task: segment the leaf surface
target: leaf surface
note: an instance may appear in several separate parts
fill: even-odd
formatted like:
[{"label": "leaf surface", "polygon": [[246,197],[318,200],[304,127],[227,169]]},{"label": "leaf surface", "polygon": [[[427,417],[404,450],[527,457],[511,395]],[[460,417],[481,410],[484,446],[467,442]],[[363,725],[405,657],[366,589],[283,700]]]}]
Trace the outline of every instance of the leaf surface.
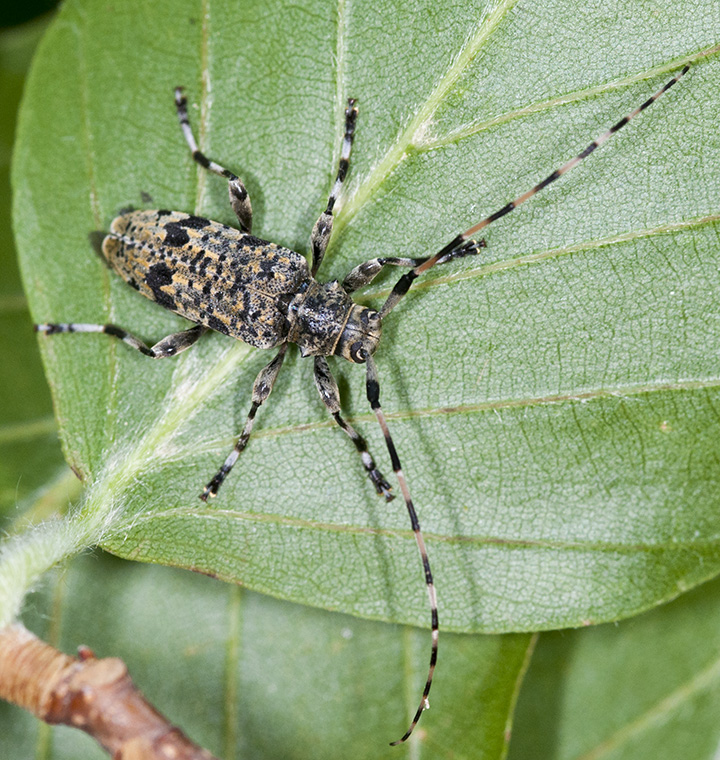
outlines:
[{"label": "leaf surface", "polygon": [[[186,733],[223,760],[292,758],[314,760],[337,757],[338,747],[357,760],[394,757],[409,750],[387,746],[404,731],[406,717],[414,710],[425,673],[426,633],[412,628],[382,624],[277,600],[172,569],[125,563],[109,556],[86,555],[75,560],[61,578],[55,575],[51,593],[33,597],[28,624],[66,653],[85,643],[99,656],[119,656],[125,661],[135,682],[150,701]],[[497,760],[505,756],[512,710],[531,635],[471,636],[449,634],[443,640],[443,677],[436,682],[430,704],[409,752],[438,759]],[[0,701],[0,728],[5,756],[54,760],[101,760],[107,756],[91,738],[77,729],[44,726],[20,710]],[[47,611],[53,609],[53,620],[48,624]]]},{"label": "leaf surface", "polygon": [[720,663],[718,659],[718,617],[720,613],[720,585],[716,580],[663,607],[631,620],[581,631],[543,634],[540,638],[518,705],[509,760],[651,760],[673,760],[678,757],[713,760],[720,740],[716,707],[720,696]]},{"label": "leaf surface", "polygon": [[[115,322],[152,341],[183,327],[182,320],[145,300],[103,267],[86,239],[127,205],[192,211],[232,224],[224,182],[193,165],[173,113],[172,88],[184,84],[192,106],[190,116],[204,151],[242,175],[253,200],[255,233],[302,252],[333,180],[345,99],[357,96],[361,108],[350,176],[322,276],[340,278],[361,261],[379,255],[426,255],[543,178],[658,89],[684,63],[720,40],[720,7],[716,0],[671,4],[616,2],[578,12],[559,0],[453,4],[451,11],[427,0],[406,3],[234,2],[106,4],[76,0],[66,4],[36,58],[22,114],[14,171],[16,232],[30,305],[36,321]],[[439,591],[442,627],[458,631],[538,630],[615,619],[646,609],[717,573],[720,567],[718,427],[718,195],[720,63],[716,55],[700,60],[679,84],[573,172],[487,231],[484,257],[433,270],[387,318],[378,358],[383,401],[424,528]],[[91,485],[86,506],[116,510],[115,523],[102,544],[121,556],[194,568],[279,597],[373,618],[427,625],[427,601],[413,538],[401,503],[383,504],[367,482],[352,446],[329,420],[313,386],[311,365],[292,350],[250,445],[213,505],[203,506],[196,497],[228,453],[248,411],[251,382],[270,356],[215,334],[175,360],[153,362],[106,336],[64,335],[41,341],[67,460]],[[364,371],[337,361],[344,406],[386,471],[390,470],[381,436],[364,400]],[[397,275],[393,271],[359,296],[364,303],[380,304]]]}]

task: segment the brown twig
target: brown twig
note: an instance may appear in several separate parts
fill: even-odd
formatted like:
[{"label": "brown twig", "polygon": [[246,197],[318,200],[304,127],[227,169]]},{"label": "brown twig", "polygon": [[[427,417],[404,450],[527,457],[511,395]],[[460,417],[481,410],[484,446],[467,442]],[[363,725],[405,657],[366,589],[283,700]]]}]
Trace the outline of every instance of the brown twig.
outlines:
[{"label": "brown twig", "polygon": [[118,658],[96,659],[89,649],[81,647],[77,659],[66,655],[40,640],[20,624],[16,624],[0,629],[0,697],[22,707],[50,724],[63,724],[81,729],[93,737],[117,760],[217,760],[210,753],[196,745],[147,702],[130,678],[125,664]]}]

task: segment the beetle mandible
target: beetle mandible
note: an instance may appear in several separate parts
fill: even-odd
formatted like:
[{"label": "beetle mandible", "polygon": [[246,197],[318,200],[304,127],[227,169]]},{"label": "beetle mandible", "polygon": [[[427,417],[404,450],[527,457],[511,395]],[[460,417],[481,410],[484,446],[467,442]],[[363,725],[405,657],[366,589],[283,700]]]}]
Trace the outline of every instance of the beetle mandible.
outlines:
[{"label": "beetle mandible", "polygon": [[[195,215],[167,210],[129,211],[113,219],[108,233],[93,236],[104,259],[124,280],[147,297],[196,324],[192,328],[170,335],[150,346],[126,330],[113,324],[49,323],[35,325],[44,334],[83,332],[104,333],[118,338],[152,359],[173,356],[192,346],[208,330],[217,331],[259,348],[279,347],[278,353],[259,373],[253,385],[251,407],[243,429],[233,449],[199,497],[204,500],[215,495],[248,442],[258,408],[268,399],[290,343],[298,344],[302,356],[314,356],[314,378],[320,397],[335,421],[354,443],[366,472],[378,494],[390,501],[393,497],[390,485],[377,467],[362,436],[342,417],[338,387],[325,357],[335,355],[366,366],[366,395],[383,433],[393,469],[401,491],[421,557],[430,604],[432,645],[429,669],[420,704],[405,734],[392,745],[400,744],[410,736],[427,704],[437,659],[439,633],[437,599],[427,550],[401,463],[379,401],[379,380],[373,356],[380,340],[382,321],[407,293],[416,278],[433,267],[479,252],[486,242],[472,239],[478,232],[516,208],[577,165],[671,87],[690,69],[687,64],[664,86],[575,156],[526,192],[460,234],[432,256],[413,258],[389,256],[374,258],[355,267],[340,284],[337,280],[324,284],[315,279],[333,230],[333,211],[347,173],[358,113],[355,99],[349,98],[345,114],[345,126],[337,174],[326,206],[311,233],[312,266],[299,253],[251,235],[252,211],[249,196],[240,178],[205,155],[198,147],[189,122],[183,88],[175,88],[175,103],[180,124],[194,160],[209,171],[228,179],[229,199],[239,223],[240,230]],[[387,264],[407,268],[379,311],[356,304],[350,294],[371,282]]]}]

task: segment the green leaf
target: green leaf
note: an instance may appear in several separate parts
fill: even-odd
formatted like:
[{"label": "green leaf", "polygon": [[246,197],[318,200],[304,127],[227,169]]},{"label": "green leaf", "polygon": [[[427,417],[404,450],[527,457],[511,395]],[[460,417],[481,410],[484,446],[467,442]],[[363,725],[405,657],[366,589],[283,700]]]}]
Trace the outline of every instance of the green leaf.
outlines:
[{"label": "green leaf", "polygon": [[[387,746],[405,730],[405,710],[414,710],[422,681],[427,642],[425,632],[377,623],[279,601],[175,570],[121,562],[111,556],[85,556],[75,561],[47,599],[33,598],[33,628],[67,653],[85,643],[99,656],[122,656],[141,691],[174,723],[223,760],[292,758],[314,760],[344,756],[355,758],[394,758],[405,751]],[[527,633],[492,637],[448,635],[443,638],[443,673],[433,688],[432,707],[424,716],[411,752],[427,751],[436,759],[498,760],[505,755],[511,711],[531,638]],[[90,738],[78,730],[41,726],[17,709],[0,703],[0,729],[5,757],[41,757],[45,760],[93,760],[108,757]],[[49,631],[45,613],[52,605],[54,616]]]},{"label": "green leaf", "polygon": [[509,760],[674,760],[682,756],[699,760],[716,758],[720,737],[716,710],[720,695],[720,667],[717,654],[720,643],[720,585],[717,580],[661,608],[629,621],[588,630],[541,635],[518,705]]},{"label": "green leaf", "polygon": [[[138,296],[93,255],[86,237],[127,205],[195,211],[232,224],[225,184],[192,164],[173,109],[172,88],[183,84],[193,106],[189,114],[205,151],[243,175],[253,201],[256,233],[302,252],[333,180],[345,98],[358,97],[361,109],[348,185],[322,276],[341,277],[361,261],[377,255],[425,255],[542,179],[663,85],[687,61],[698,59],[684,79],[574,171],[488,230],[483,258],[434,269],[386,320],[378,359],[383,401],[424,528],[438,587],[442,628],[459,631],[532,630],[614,619],[646,609],[719,572],[718,439],[718,196],[720,60],[698,55],[720,40],[720,2],[707,0],[683,3],[621,2],[579,10],[559,0],[454,4],[450,11],[429,0],[402,3],[245,2],[108,4],[76,1],[65,4],[35,62],[21,117],[14,170],[16,231],[28,296],[36,321],[115,322],[152,341],[182,327],[182,320]],[[352,446],[328,419],[313,387],[311,366],[292,351],[249,447],[213,505],[203,506],[196,497],[227,454],[246,416],[252,380],[270,356],[215,334],[175,360],[153,362],[104,335],[63,335],[41,340],[67,460],[91,485],[81,513],[108,527],[101,544],[122,556],[195,568],[270,594],[368,617],[427,625],[427,602],[413,537],[401,503],[383,504],[367,482]],[[336,361],[344,404],[385,470],[390,470],[381,436],[364,399],[362,369]],[[398,272],[392,272],[360,298],[378,304]]]}]

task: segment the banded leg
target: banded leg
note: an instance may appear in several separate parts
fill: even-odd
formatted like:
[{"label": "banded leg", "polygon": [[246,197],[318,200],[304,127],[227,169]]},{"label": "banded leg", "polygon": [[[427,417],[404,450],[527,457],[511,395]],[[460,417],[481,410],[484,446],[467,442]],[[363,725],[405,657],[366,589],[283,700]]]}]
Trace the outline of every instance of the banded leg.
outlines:
[{"label": "banded leg", "polygon": [[457,236],[433,256],[426,259],[421,264],[405,274],[399,279],[380,311],[381,318],[387,315],[399,302],[409,289],[417,277],[444,260],[447,255],[455,250],[478,232],[509,213],[579,164],[605,142],[647,108],[676,83],[691,68],[687,64],[682,70],[645,101],[591,143],[580,153],[568,161],[532,188]]},{"label": "banded leg", "polygon": [[246,420],[245,426],[234,447],[217,473],[207,485],[199,498],[206,502],[209,497],[216,496],[220,487],[246,446],[252,430],[257,410],[266,400],[271,392],[282,365],[288,344],[282,345],[278,353],[269,364],[264,367],[257,376],[253,386],[251,407]]},{"label": "banded leg", "polygon": [[418,722],[424,710],[429,707],[428,697],[431,687],[437,658],[439,635],[439,627],[436,592],[429,560],[424,540],[408,486],[401,465],[397,452],[380,405],[379,396],[379,384],[376,366],[373,357],[367,353],[366,358],[367,369],[366,386],[368,400],[382,430],[395,474],[399,483],[409,516],[421,559],[428,594],[431,613],[431,653],[428,674],[419,706],[406,733],[398,740],[390,744],[392,746],[402,743],[408,739]]},{"label": "banded leg", "polygon": [[358,111],[355,99],[349,97],[345,114],[345,129],[337,175],[329,197],[327,207],[320,216],[314,227],[311,235],[312,261],[311,273],[314,277],[321,263],[331,235],[333,223],[333,209],[347,173]]},{"label": "banded leg", "polygon": [[177,355],[191,346],[209,329],[201,324],[187,330],[169,335],[150,347],[140,339],[122,328],[112,324],[62,323],[46,323],[35,325],[35,331],[49,335],[63,333],[103,333],[117,338],[139,351],[143,354],[152,358],[163,358]]},{"label": "banded leg", "polygon": [[367,449],[367,445],[363,437],[356,432],[353,427],[342,418],[340,411],[339,390],[336,382],[331,373],[326,358],[315,356],[314,377],[316,386],[323,402],[336,422],[351,439],[360,455],[364,467],[378,494],[384,496],[387,502],[394,498],[389,484],[377,468],[374,460]]},{"label": "banded leg", "polygon": [[177,87],[175,91],[175,102],[182,131],[190,149],[194,160],[202,166],[212,172],[228,179],[228,186],[230,203],[238,219],[242,231],[250,234],[252,225],[252,210],[249,195],[241,180],[232,172],[207,157],[200,151],[192,131],[187,112],[187,101],[183,93],[183,88]]},{"label": "banded leg", "polygon": [[[350,293],[372,282],[385,265],[389,265],[413,268],[418,267],[427,261],[429,257],[417,258],[391,257],[379,257],[365,262],[352,270],[343,281],[343,288]],[[456,259],[471,255],[479,254],[481,248],[486,247],[486,241],[481,239],[480,241],[470,240],[441,258],[437,263],[439,265],[447,263]]]}]

